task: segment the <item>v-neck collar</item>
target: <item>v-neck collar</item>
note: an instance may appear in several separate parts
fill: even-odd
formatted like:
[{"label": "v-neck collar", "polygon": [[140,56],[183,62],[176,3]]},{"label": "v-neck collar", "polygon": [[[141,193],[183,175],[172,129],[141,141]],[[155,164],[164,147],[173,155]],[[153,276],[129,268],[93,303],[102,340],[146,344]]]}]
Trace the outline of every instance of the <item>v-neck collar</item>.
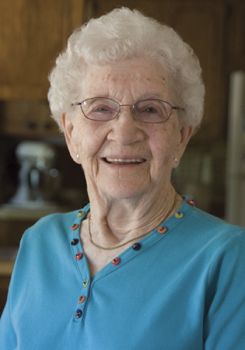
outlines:
[{"label": "v-neck collar", "polygon": [[141,254],[168,235],[173,231],[175,227],[181,223],[194,204],[193,200],[183,200],[183,201],[179,209],[171,216],[167,219],[163,221],[146,236],[134,243],[129,247],[124,250],[111,261],[102,268],[92,277],[90,275],[90,271],[88,261],[86,257],[80,237],[80,231],[83,220],[86,219],[90,209],[90,205],[88,204],[83,208],[75,212],[72,225],[71,224],[70,240],[72,257],[75,261],[77,269],[81,275],[83,280],[94,284],[99,280],[119,269],[129,262],[131,260],[136,258]]}]

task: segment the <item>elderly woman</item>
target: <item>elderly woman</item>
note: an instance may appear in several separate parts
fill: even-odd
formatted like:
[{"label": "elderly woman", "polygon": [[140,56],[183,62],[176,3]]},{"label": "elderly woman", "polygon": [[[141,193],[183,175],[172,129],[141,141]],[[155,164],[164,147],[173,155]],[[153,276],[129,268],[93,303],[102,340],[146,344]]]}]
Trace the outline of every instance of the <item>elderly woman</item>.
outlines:
[{"label": "elderly woman", "polygon": [[4,350],[84,349],[89,350],[161,350],[245,350],[245,233],[243,229],[228,224],[194,207],[192,202],[184,199],[176,192],[171,183],[171,173],[178,165],[188,142],[200,123],[202,117],[204,90],[199,63],[189,46],[170,28],[127,8],[120,8],[98,19],[94,19],[70,36],[67,48],[58,58],[50,77],[49,100],[52,114],[63,132],[72,158],[82,167],[85,175],[90,203],[81,210],[63,214],[53,214],[40,220],[24,234],[11,281],[7,303],[2,316],[0,331],[0,348]]}]

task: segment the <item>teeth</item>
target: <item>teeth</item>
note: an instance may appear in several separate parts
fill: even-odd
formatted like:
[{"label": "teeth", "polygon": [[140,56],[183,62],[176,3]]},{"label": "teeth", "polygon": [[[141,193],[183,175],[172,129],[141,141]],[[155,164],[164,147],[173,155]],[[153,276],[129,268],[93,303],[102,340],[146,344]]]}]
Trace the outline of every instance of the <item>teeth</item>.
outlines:
[{"label": "teeth", "polygon": [[113,158],[106,158],[106,162],[107,161],[111,163],[141,163],[145,160],[144,159],[138,158],[133,159],[129,159]]}]

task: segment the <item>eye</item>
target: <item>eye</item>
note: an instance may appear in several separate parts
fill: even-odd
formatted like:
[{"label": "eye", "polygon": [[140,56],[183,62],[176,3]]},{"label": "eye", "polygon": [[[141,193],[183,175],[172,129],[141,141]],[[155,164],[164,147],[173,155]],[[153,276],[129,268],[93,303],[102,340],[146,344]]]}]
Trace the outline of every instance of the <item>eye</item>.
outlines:
[{"label": "eye", "polygon": [[161,114],[161,105],[155,101],[142,101],[138,103],[137,108],[138,113],[139,113],[142,115],[149,115],[149,116],[153,115],[157,115]]},{"label": "eye", "polygon": [[141,112],[148,113],[152,114],[157,113],[159,112],[157,108],[154,106],[147,106],[145,107],[143,108],[145,109],[141,109]]},{"label": "eye", "polygon": [[97,106],[91,106],[91,108],[89,112],[92,113],[107,113],[112,111],[112,108],[110,106],[106,105],[101,105]]},{"label": "eye", "polygon": [[92,99],[86,100],[83,104],[83,111],[84,115],[93,120],[104,121],[108,120],[113,119],[117,112],[117,104],[112,101],[112,100],[101,98],[94,98],[96,99]]}]

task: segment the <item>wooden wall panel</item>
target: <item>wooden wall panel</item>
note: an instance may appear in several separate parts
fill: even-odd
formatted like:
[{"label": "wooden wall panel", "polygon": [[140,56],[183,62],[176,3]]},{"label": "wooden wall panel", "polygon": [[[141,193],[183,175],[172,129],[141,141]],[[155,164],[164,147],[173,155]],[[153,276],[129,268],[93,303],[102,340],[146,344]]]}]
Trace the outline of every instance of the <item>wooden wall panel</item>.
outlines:
[{"label": "wooden wall panel", "polygon": [[83,20],[83,0],[73,0],[69,1],[63,0],[11,0],[0,2],[0,16],[1,28],[0,51],[0,99],[4,100],[26,98],[45,98],[48,86],[47,76],[54,62],[54,58],[63,47],[68,35],[72,32],[73,29],[81,24]]}]

